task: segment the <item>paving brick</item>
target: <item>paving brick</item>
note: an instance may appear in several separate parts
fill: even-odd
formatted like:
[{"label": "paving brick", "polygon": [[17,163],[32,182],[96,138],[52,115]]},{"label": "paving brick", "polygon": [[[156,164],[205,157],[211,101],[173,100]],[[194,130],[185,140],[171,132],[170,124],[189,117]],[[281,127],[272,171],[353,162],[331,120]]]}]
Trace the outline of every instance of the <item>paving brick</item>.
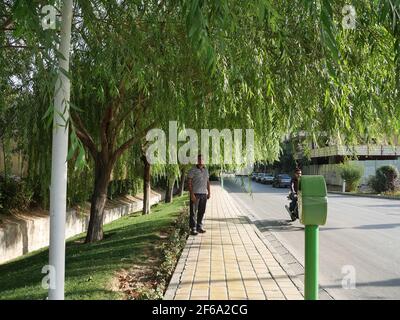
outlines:
[{"label": "paving brick", "polygon": [[251,300],[266,300],[266,297],[262,294],[248,294],[248,299]]},{"label": "paving brick", "polygon": [[260,233],[256,231],[247,217],[236,204],[228,193],[217,185],[213,184],[212,189],[213,196],[207,205],[205,220],[205,227],[209,232],[194,237],[190,237],[182,255],[187,258],[180,261],[177,270],[183,270],[182,274],[175,277],[181,280],[173,296],[177,300],[200,300],[213,299],[224,300],[228,299],[241,300],[252,299],[256,300],[273,299],[303,299],[302,295],[293,284],[268,247],[259,237]]},{"label": "paving brick", "polygon": [[188,294],[189,295],[184,295],[176,294],[175,298],[173,299],[178,300],[190,300],[190,295]]},{"label": "paving brick", "polygon": [[299,293],[295,294],[285,294],[286,299],[289,300],[304,300],[304,297]]},{"label": "paving brick", "polygon": [[270,297],[267,296],[267,300],[286,300],[284,296],[282,295],[278,296],[274,296]]}]

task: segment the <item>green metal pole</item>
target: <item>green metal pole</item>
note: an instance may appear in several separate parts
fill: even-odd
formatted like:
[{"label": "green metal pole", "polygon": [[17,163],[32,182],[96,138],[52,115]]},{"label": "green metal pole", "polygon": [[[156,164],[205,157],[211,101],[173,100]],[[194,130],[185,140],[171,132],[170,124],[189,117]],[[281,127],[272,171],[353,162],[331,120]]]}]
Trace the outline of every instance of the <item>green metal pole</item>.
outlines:
[{"label": "green metal pole", "polygon": [[305,300],[318,300],[318,252],[319,248],[318,241],[318,235],[319,229],[318,225],[306,225],[305,228]]}]

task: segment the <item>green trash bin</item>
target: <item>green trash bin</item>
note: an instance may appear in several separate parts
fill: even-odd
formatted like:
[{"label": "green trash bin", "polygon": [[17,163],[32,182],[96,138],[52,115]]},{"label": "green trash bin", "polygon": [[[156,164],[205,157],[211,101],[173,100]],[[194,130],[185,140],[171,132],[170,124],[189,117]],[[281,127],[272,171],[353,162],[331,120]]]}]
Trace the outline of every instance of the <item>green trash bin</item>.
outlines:
[{"label": "green trash bin", "polygon": [[304,225],[325,225],[327,217],[327,189],[324,177],[322,176],[302,176],[300,179],[299,195],[298,202],[299,214],[300,222]]}]

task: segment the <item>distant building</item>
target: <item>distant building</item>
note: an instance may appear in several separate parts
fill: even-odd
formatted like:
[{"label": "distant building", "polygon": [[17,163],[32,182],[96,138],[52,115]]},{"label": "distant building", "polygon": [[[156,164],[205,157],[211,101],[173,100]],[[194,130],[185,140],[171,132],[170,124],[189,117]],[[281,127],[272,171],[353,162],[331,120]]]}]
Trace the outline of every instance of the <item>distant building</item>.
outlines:
[{"label": "distant building", "polygon": [[[316,174],[324,176],[328,184],[333,185],[342,185],[343,182],[340,176],[339,165],[349,158],[355,158],[358,160],[351,160],[350,163],[361,165],[364,167],[364,175],[361,183],[366,184],[369,177],[375,175],[376,169],[384,165],[395,165],[400,171],[400,146],[382,145],[373,144],[371,145],[364,145],[346,146],[337,144],[318,148],[313,144],[307,152],[310,159],[310,164],[302,168],[304,174],[316,175]],[[305,155],[305,150],[301,150],[294,155],[296,160],[302,159]]]}]

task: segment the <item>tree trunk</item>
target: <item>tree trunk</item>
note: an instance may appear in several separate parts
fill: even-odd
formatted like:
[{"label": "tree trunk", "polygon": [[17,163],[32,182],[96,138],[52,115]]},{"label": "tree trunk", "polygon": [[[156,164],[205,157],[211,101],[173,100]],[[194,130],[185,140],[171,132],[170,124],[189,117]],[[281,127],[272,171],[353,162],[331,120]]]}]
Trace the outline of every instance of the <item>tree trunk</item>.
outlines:
[{"label": "tree trunk", "polygon": [[186,175],[186,173],[183,169],[181,172],[180,183],[178,193],[179,196],[182,196],[184,192],[184,187]]},{"label": "tree trunk", "polygon": [[90,219],[86,238],[85,243],[91,243],[99,241],[103,239],[103,227],[104,211],[107,199],[107,192],[110,179],[112,165],[105,164],[100,161],[96,161],[95,168],[95,186],[91,201]]},{"label": "tree trunk", "polygon": [[171,203],[173,199],[173,192],[174,188],[175,178],[171,179],[168,179],[167,188],[166,187],[165,203]]},{"label": "tree trunk", "polygon": [[143,214],[145,215],[150,213],[150,206],[151,186],[150,180],[151,176],[151,166],[149,162],[147,160],[146,156],[142,156],[142,160],[144,164],[143,188]]}]

